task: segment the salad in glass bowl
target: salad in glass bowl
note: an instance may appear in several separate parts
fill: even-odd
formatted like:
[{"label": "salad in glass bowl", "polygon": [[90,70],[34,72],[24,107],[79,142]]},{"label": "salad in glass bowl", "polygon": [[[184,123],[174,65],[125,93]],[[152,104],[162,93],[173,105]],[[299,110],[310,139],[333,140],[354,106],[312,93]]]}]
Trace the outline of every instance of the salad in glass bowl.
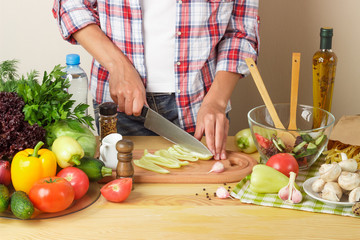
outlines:
[{"label": "salad in glass bowl", "polygon": [[[297,129],[292,130],[276,128],[268,111],[265,105],[253,108],[248,114],[248,118],[249,124],[255,144],[260,155],[262,163],[266,163],[270,157],[278,153],[289,153],[295,157],[299,165],[299,169],[305,169],[311,166],[319,157],[326,147],[335,121],[334,117],[331,113],[319,108],[305,105],[297,105],[296,118]],[[280,119],[284,126],[288,126],[290,118],[290,103],[282,103],[280,104],[273,104]]]}]

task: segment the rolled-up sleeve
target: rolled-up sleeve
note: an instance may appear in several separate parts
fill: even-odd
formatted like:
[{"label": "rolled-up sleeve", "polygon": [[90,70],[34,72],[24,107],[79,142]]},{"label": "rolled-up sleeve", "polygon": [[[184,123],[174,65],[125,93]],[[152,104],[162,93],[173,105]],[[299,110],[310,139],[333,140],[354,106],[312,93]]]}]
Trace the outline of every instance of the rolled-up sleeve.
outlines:
[{"label": "rolled-up sleeve", "polygon": [[73,44],[77,43],[75,39],[72,36],[72,34],[85,27],[90,24],[95,24],[99,25],[99,18],[97,10],[97,0],[54,0],[53,8],[52,10],[54,18],[56,19],[60,30],[60,32],[63,38]]},{"label": "rolled-up sleeve", "polygon": [[252,58],[256,61],[258,53],[260,41],[259,36],[259,19],[258,12],[259,0],[234,0],[234,5],[227,29],[221,42],[219,43],[218,50],[217,64],[216,71],[224,71],[235,72],[245,76],[249,74],[249,71],[245,61],[246,58]]}]

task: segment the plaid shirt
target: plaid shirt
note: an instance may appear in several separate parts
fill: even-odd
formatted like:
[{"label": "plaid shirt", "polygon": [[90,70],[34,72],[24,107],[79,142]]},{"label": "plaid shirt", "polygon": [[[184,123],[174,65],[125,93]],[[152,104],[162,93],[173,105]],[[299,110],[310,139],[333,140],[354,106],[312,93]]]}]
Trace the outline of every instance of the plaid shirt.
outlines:
[{"label": "plaid shirt", "polygon": [[[194,132],[197,113],[204,97],[209,89],[217,71],[226,71],[239,73],[243,76],[248,74],[248,69],[244,59],[250,57],[256,59],[258,51],[258,26],[259,22],[258,11],[258,0],[172,0],[177,2],[176,11],[176,25],[174,30],[175,38],[175,55],[174,64],[176,84],[176,90],[175,94],[178,108],[180,126],[188,132]],[[142,14],[139,0],[54,0],[53,15],[57,19],[62,37],[75,45],[76,41],[72,36],[72,34],[90,24],[98,24],[102,30],[122,51],[131,61],[139,73],[145,85],[147,77],[145,68],[144,45],[142,26]],[[98,103],[112,101],[109,91],[109,72],[94,59],[91,70],[90,84],[91,94]],[[231,109],[229,103],[227,111]]]}]

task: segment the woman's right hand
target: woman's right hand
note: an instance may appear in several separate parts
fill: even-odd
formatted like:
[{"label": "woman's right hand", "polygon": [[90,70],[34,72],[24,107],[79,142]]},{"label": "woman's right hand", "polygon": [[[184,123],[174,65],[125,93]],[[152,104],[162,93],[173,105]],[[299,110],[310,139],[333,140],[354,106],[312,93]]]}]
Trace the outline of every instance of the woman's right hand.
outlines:
[{"label": "woman's right hand", "polygon": [[129,115],[139,116],[143,107],[146,103],[146,93],[145,88],[143,82],[135,68],[127,58],[122,64],[115,66],[109,71],[110,75],[109,85],[111,98],[112,98],[114,102],[118,104],[120,112],[124,112]]},{"label": "woman's right hand", "polygon": [[109,84],[110,94],[114,102],[118,104],[120,112],[124,112],[128,115],[133,115],[137,116],[141,114],[141,111],[144,104],[147,104],[146,99],[146,93],[144,85],[140,76],[131,62],[122,52],[102,31],[97,24],[90,24],[74,33],[73,36],[97,61],[109,71],[110,77]]}]

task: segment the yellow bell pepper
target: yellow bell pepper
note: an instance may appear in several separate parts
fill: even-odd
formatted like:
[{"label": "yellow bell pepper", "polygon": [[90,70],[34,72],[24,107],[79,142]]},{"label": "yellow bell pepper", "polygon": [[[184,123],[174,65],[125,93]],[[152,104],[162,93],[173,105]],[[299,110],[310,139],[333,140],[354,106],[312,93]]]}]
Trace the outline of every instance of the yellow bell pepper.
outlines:
[{"label": "yellow bell pepper", "polygon": [[56,175],[57,163],[55,154],[51,151],[47,149],[40,149],[44,143],[40,141],[35,147],[34,149],[26,149],[17,153],[14,157],[11,164],[11,176],[13,185],[16,191],[23,191],[28,194],[33,184],[40,179],[44,177],[50,177]]}]

